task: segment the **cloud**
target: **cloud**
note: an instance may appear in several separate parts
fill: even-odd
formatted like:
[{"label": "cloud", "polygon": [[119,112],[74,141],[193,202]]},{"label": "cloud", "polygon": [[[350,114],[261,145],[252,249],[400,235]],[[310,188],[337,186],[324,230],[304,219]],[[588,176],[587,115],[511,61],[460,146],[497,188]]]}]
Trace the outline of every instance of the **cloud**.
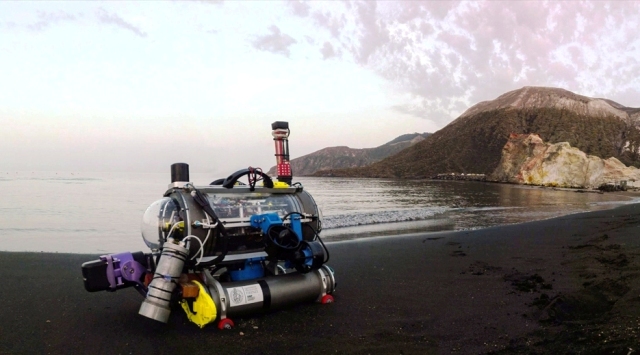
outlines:
[{"label": "cloud", "polygon": [[293,1],[286,2],[290,7],[294,15],[302,17],[306,17],[309,15],[310,11],[310,5],[307,3],[303,1],[297,0]]},{"label": "cloud", "polygon": [[382,21],[378,21],[377,11],[376,13],[377,3],[375,2],[364,2],[357,5],[357,13],[361,26],[361,30],[358,37],[359,45],[355,47],[356,54],[356,58],[362,65],[368,62],[370,56],[379,48],[390,42],[389,29]]},{"label": "cloud", "polygon": [[321,50],[322,55],[325,60],[336,56],[336,53],[333,47],[330,42],[325,42]]},{"label": "cloud", "polygon": [[7,21],[9,22],[0,23],[0,28],[5,28],[11,30],[18,28],[18,26],[15,22],[11,21]]},{"label": "cloud", "polygon": [[636,2],[452,2],[389,2],[355,1],[332,7],[311,7],[309,17],[331,37],[321,50],[325,58],[331,49],[393,82],[412,98],[407,104],[394,107],[398,111],[438,121],[447,115],[454,117],[471,104],[494,98],[507,91],[528,85],[557,86],[588,96],[636,98],[635,102],[627,101],[626,105],[640,105],[640,82],[634,79],[640,76],[640,38],[636,35],[640,27],[640,3]]},{"label": "cloud", "polygon": [[117,14],[109,13],[101,8],[96,11],[96,15],[101,23],[113,25],[129,31],[140,37],[147,37],[147,33],[143,31],[139,28],[121,18]]},{"label": "cloud", "polygon": [[347,19],[345,14],[340,15],[338,14],[333,14],[327,11],[314,11],[311,16],[316,24],[323,28],[328,29],[333,38],[340,38],[341,33],[343,29],[347,24]]},{"label": "cloud", "polygon": [[[224,0],[189,0],[192,1],[197,2],[214,5],[218,5],[219,6],[224,4]],[[183,1],[181,0],[173,0],[177,2]]]},{"label": "cloud", "polygon": [[27,25],[26,27],[31,30],[36,31],[42,31],[50,27],[51,25],[76,20],[76,16],[62,11],[52,12],[48,12],[38,11],[37,16],[38,20],[34,23]]},{"label": "cloud", "polygon": [[286,34],[282,33],[278,27],[273,24],[269,29],[271,32],[271,34],[262,36],[258,36],[253,42],[253,46],[257,49],[277,54],[281,54],[287,57],[290,55],[289,47],[297,42],[294,38]]}]

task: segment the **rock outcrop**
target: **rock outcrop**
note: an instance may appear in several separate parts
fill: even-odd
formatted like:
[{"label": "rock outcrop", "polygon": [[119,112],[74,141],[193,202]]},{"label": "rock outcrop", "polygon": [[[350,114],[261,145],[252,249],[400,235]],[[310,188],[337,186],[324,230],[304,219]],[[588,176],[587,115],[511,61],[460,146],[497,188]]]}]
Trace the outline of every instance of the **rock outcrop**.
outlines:
[{"label": "rock outcrop", "polygon": [[490,175],[489,180],[522,184],[580,188],[595,188],[608,183],[618,184],[622,181],[627,181],[627,186],[640,187],[640,169],[626,166],[617,159],[613,157],[605,159],[589,155],[565,142],[552,144],[546,143],[536,134],[511,134],[502,151],[502,158],[496,170]]}]

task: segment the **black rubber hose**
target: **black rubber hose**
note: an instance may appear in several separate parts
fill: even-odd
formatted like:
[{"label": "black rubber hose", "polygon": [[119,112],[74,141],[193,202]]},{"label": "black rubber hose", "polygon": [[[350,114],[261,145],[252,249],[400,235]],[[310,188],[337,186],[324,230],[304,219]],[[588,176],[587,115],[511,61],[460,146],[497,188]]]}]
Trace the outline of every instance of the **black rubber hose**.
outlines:
[{"label": "black rubber hose", "polygon": [[229,237],[226,229],[215,213],[209,202],[207,196],[198,190],[193,187],[193,193],[191,194],[194,199],[212,219],[214,223],[217,223],[216,229],[218,230],[219,234],[219,241],[222,247],[222,251],[220,255],[213,259],[209,261],[200,263],[199,266],[205,267],[209,267],[215,265],[219,263],[224,259],[228,252],[228,247]]},{"label": "black rubber hose", "polygon": [[[324,249],[326,253],[326,259],[324,263],[328,262],[330,258],[329,252],[327,248],[319,235],[319,233],[309,224],[305,224],[302,226],[306,226],[308,227],[312,230],[314,234],[316,239],[320,242]],[[296,214],[302,216],[300,217],[304,217],[301,213],[297,212],[290,212],[285,215],[282,220],[284,221],[289,217]]]},{"label": "black rubber hose", "polygon": [[317,240],[320,242],[326,253],[326,258],[323,263],[327,263],[329,261],[330,257],[329,251],[319,235],[319,234],[311,225],[307,224],[305,225],[311,228],[315,235]]}]

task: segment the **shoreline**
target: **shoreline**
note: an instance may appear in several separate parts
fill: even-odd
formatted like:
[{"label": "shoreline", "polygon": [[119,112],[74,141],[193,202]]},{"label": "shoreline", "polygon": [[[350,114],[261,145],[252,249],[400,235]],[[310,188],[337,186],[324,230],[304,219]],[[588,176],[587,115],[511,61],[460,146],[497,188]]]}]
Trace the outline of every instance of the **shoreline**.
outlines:
[{"label": "shoreline", "polygon": [[96,258],[97,254],[77,254],[26,252],[0,252],[0,265],[7,287],[0,288],[0,297],[4,303],[0,310],[0,354],[43,353],[206,353],[214,350],[222,353],[255,354],[306,353],[395,354],[518,354],[539,353],[636,354],[640,328],[640,204],[630,204],[612,209],[574,214],[546,220],[474,230],[437,232],[329,243],[331,258],[328,264],[335,269],[338,284],[333,305],[301,304],[282,310],[236,318],[236,329],[220,332],[213,324],[201,329],[186,320],[185,314],[175,309],[167,325],[137,315],[142,298],[134,289],[109,292],[88,293],[83,289],[80,264]]},{"label": "shoreline", "polygon": [[[357,189],[365,187],[358,181],[339,184],[310,180],[303,182],[306,189],[313,194],[324,215],[325,228],[321,235],[328,241],[374,236],[454,230],[473,230],[490,226],[511,224],[556,217],[566,213],[607,208],[628,203],[635,197],[633,193],[607,194],[579,194],[520,185],[454,181],[450,182],[398,183],[373,183],[370,187],[379,192],[383,203],[369,202],[369,197]],[[46,194],[48,199],[39,200],[36,205],[12,195],[4,202],[7,209],[0,232],[6,241],[0,249],[7,251],[94,253],[116,253],[125,250],[148,250],[140,236],[140,219],[148,203],[138,201],[152,201],[157,198],[156,187],[150,188],[145,179],[133,179],[128,186],[133,189],[145,196],[123,203],[119,195],[105,193],[110,189],[100,189],[100,200],[111,209],[108,219],[100,217],[101,211],[96,205],[86,206],[83,199],[72,200],[63,213],[52,213],[40,217],[39,211],[49,211],[55,200],[52,195]],[[78,189],[92,189],[98,186],[91,182],[84,185],[60,184],[61,194],[67,195]],[[102,183],[119,190],[122,186],[113,184],[122,180],[124,176],[106,178]],[[332,197],[331,190],[341,191],[345,188],[347,199]],[[23,181],[9,186],[13,192],[26,186]]]},{"label": "shoreline", "polygon": [[[584,211],[574,211],[560,215],[545,217],[536,219],[491,225],[486,225],[475,227],[468,227],[455,229],[431,229],[425,225],[438,220],[444,221],[447,218],[437,218],[452,212],[451,211],[432,216],[427,219],[401,221],[386,223],[376,223],[363,225],[334,228],[323,230],[325,243],[337,243],[355,240],[363,240],[379,238],[394,238],[402,236],[429,235],[433,233],[462,232],[473,231],[496,227],[515,225],[532,222],[548,220],[577,214],[608,210],[633,204],[640,204],[640,190],[617,191],[613,192],[586,191],[564,188],[554,188],[541,186],[519,185],[517,186],[527,189],[534,189],[539,188],[560,191],[566,191],[580,193],[592,193],[617,195],[629,200],[624,201],[620,199],[614,202],[606,203],[602,203],[601,206],[615,205],[600,210]],[[382,229],[376,230],[377,226],[391,226],[393,225],[400,226],[405,225],[408,226],[395,233],[389,230]],[[416,225],[420,224],[424,224],[422,227],[412,226],[412,224]],[[363,234],[367,234],[367,237],[356,237]],[[326,241],[327,233],[330,239]],[[446,223],[441,223],[438,225],[446,225]],[[435,222],[432,226],[438,226]]]}]

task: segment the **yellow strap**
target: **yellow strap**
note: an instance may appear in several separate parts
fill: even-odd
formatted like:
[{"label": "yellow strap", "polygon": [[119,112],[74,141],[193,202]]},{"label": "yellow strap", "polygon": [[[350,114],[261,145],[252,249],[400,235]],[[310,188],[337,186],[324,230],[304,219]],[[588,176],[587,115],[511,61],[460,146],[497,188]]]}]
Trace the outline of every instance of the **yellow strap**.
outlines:
[{"label": "yellow strap", "polygon": [[186,300],[183,299],[180,303],[190,321],[202,328],[207,324],[215,321],[217,314],[217,309],[215,303],[200,282],[196,281],[191,281],[198,285],[199,289],[198,297],[193,301],[193,313],[191,310]]}]

